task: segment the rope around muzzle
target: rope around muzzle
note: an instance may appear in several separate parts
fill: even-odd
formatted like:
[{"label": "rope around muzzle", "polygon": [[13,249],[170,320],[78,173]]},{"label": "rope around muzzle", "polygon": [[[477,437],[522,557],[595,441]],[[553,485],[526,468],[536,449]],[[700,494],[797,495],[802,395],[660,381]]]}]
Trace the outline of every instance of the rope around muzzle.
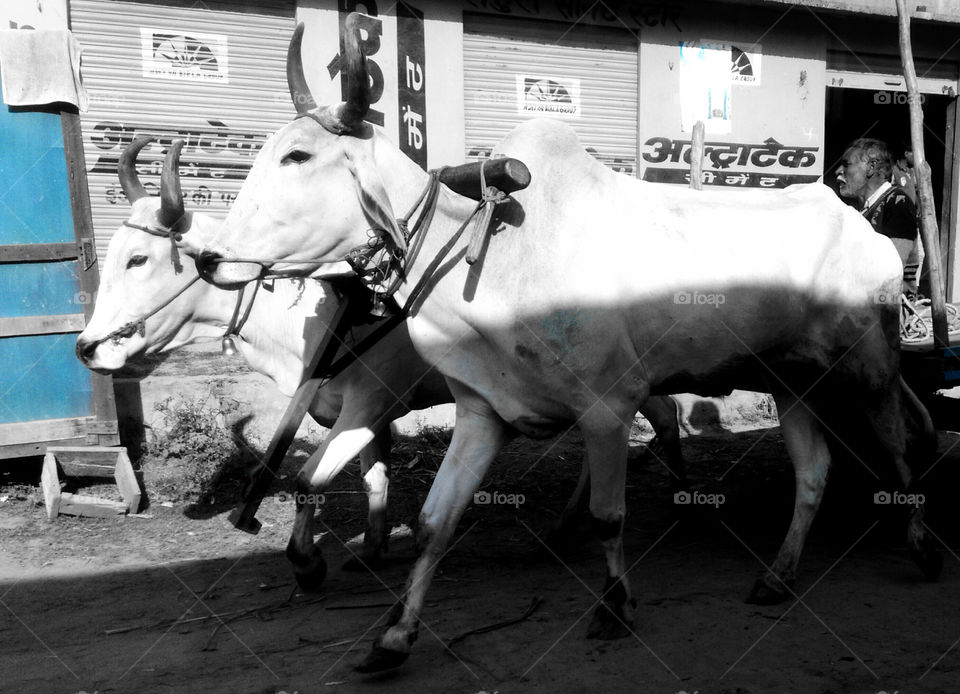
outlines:
[{"label": "rope around muzzle", "polygon": [[153,316],[165,308],[192,287],[201,278],[198,274],[180,288],[177,292],[149,312],[134,320],[129,321],[119,328],[92,343],[98,345],[114,338],[125,338],[137,333],[143,338],[145,335],[145,321]]},{"label": "rope around muzzle", "polygon": [[[117,329],[90,344],[97,346],[115,338],[126,338],[136,333],[145,338],[145,322],[168,306],[185,293],[197,282],[203,278],[198,274],[179,288],[176,292],[154,308],[138,318],[127,322]],[[182,240],[183,233],[163,225],[151,226],[135,224],[125,219],[123,225],[149,234],[153,236],[169,238],[171,242],[171,261],[177,273],[183,272],[183,268],[179,260],[179,250],[176,244]],[[245,285],[240,288],[236,305],[224,336],[239,336],[239,333],[249,316],[259,288],[258,281],[242,318],[237,320],[243,300]]]}]

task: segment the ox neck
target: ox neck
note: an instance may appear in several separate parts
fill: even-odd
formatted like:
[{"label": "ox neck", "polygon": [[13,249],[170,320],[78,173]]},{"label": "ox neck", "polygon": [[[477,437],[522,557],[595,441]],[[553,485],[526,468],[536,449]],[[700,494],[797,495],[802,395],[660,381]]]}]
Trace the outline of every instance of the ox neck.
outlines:
[{"label": "ox neck", "polygon": [[[400,304],[404,304],[410,290],[419,279],[431,260],[449,239],[451,235],[476,208],[477,202],[453,192],[441,184],[436,202],[436,210],[430,225],[420,231],[422,247],[412,265],[405,265],[406,280],[396,292]],[[383,171],[396,172],[384,180],[391,203],[397,216],[409,214],[430,182],[430,174],[426,172],[394,146],[386,143],[377,143],[375,150],[376,165]],[[416,220],[421,211],[422,206],[413,212],[412,219]]]},{"label": "ox neck", "polygon": [[[286,395],[293,395],[302,377],[305,346],[305,323],[316,314],[319,297],[313,280],[305,280],[303,284],[289,281],[276,281],[272,289],[262,288],[257,293],[248,318],[235,341],[239,352],[252,369],[265,375],[276,383],[280,391]],[[203,283],[208,289],[197,305],[192,322],[194,326],[188,341],[204,338],[221,337],[227,328],[236,306],[238,292],[219,288]],[[251,292],[247,290],[245,300],[249,300]]]}]

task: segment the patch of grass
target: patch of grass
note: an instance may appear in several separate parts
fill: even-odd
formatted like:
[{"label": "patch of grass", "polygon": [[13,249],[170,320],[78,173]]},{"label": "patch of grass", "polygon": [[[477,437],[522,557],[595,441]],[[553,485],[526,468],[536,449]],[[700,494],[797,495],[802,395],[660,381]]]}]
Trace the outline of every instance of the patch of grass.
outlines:
[{"label": "patch of grass", "polygon": [[167,398],[154,406],[158,417],[150,427],[149,434],[141,452],[140,463],[147,492],[156,501],[186,501],[200,504],[231,503],[238,498],[248,478],[248,472],[257,464],[258,454],[244,438],[242,429],[249,417],[241,418],[227,425],[240,406],[236,401],[221,399],[212,391],[205,396],[193,399]]}]

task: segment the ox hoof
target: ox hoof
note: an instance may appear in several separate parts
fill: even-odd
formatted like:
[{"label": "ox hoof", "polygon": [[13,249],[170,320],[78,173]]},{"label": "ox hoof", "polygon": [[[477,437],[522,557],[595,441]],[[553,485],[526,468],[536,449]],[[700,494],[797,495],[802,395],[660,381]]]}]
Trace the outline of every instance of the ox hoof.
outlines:
[{"label": "ox hoof", "polygon": [[362,673],[371,673],[380,672],[398,667],[404,663],[409,656],[408,652],[399,651],[391,649],[378,645],[374,645],[372,649],[362,662],[355,666],[355,671]]},{"label": "ox hoof", "polygon": [[[625,638],[632,634],[633,617],[627,614],[623,605],[611,605],[602,601],[594,613],[586,635],[588,639],[612,640]],[[635,601],[631,600],[631,608]]]},{"label": "ox hoof", "polygon": [[294,563],[294,572],[296,580],[300,588],[306,592],[317,592],[324,582],[327,571],[327,565],[319,548],[314,546],[308,556],[304,560]]},{"label": "ox hoof", "polygon": [[[761,578],[756,581],[753,587],[745,602],[749,604],[762,605],[774,605],[779,604],[787,600],[790,595],[783,583],[778,579],[774,579],[780,587],[779,589],[771,585],[766,578]],[[787,586],[792,585],[792,580],[786,583]]]},{"label": "ox hoof", "polygon": [[342,570],[352,572],[360,572],[366,570],[374,571],[382,568],[388,564],[379,552],[375,551],[370,553],[361,552],[352,556],[343,563]]},{"label": "ox hoof", "polygon": [[924,543],[919,549],[913,547],[910,552],[913,560],[918,565],[926,579],[930,581],[937,581],[941,573],[943,565],[943,558],[941,553],[937,548],[933,547],[928,543]]}]

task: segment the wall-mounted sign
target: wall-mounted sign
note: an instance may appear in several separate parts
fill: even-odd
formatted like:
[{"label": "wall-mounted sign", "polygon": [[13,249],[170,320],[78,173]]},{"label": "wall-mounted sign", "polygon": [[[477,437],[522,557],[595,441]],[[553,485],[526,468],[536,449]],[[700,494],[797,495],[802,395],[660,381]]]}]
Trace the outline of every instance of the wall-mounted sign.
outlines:
[{"label": "wall-mounted sign", "polygon": [[[768,169],[793,170],[814,168],[820,146],[784,145],[771,136],[760,143],[706,142],[704,146],[704,166],[702,182],[707,185],[780,188],[796,183],[809,183],[819,179],[819,175],[789,172],[785,173]],[[660,167],[648,166],[643,173],[643,180],[659,182],[688,183],[692,144],[690,140],[678,140],[666,137],[653,137],[644,142],[643,161],[653,164],[686,164],[682,167]]]},{"label": "wall-mounted sign", "polygon": [[735,43],[716,39],[701,39],[690,44],[727,53],[729,57],[730,80],[733,84],[745,86],[759,86],[761,82],[762,54],[762,44]]},{"label": "wall-mounted sign", "polygon": [[223,34],[190,33],[141,27],[140,31],[141,39],[142,73],[143,77],[179,80],[224,83],[229,83],[228,37]]},{"label": "wall-mounted sign", "polygon": [[743,85],[757,86],[761,85],[762,47],[759,43],[748,46],[731,45],[731,80],[735,83]]},{"label": "wall-mounted sign", "polygon": [[578,118],[581,113],[581,99],[580,80],[555,76],[533,75],[523,75],[517,74],[516,79],[517,107],[520,114],[562,117],[563,118]]},{"label": "wall-mounted sign", "polygon": [[401,3],[396,7],[397,17],[398,95],[399,117],[399,147],[406,155],[426,170],[427,166],[426,80],[425,42],[423,12],[405,3]]}]

